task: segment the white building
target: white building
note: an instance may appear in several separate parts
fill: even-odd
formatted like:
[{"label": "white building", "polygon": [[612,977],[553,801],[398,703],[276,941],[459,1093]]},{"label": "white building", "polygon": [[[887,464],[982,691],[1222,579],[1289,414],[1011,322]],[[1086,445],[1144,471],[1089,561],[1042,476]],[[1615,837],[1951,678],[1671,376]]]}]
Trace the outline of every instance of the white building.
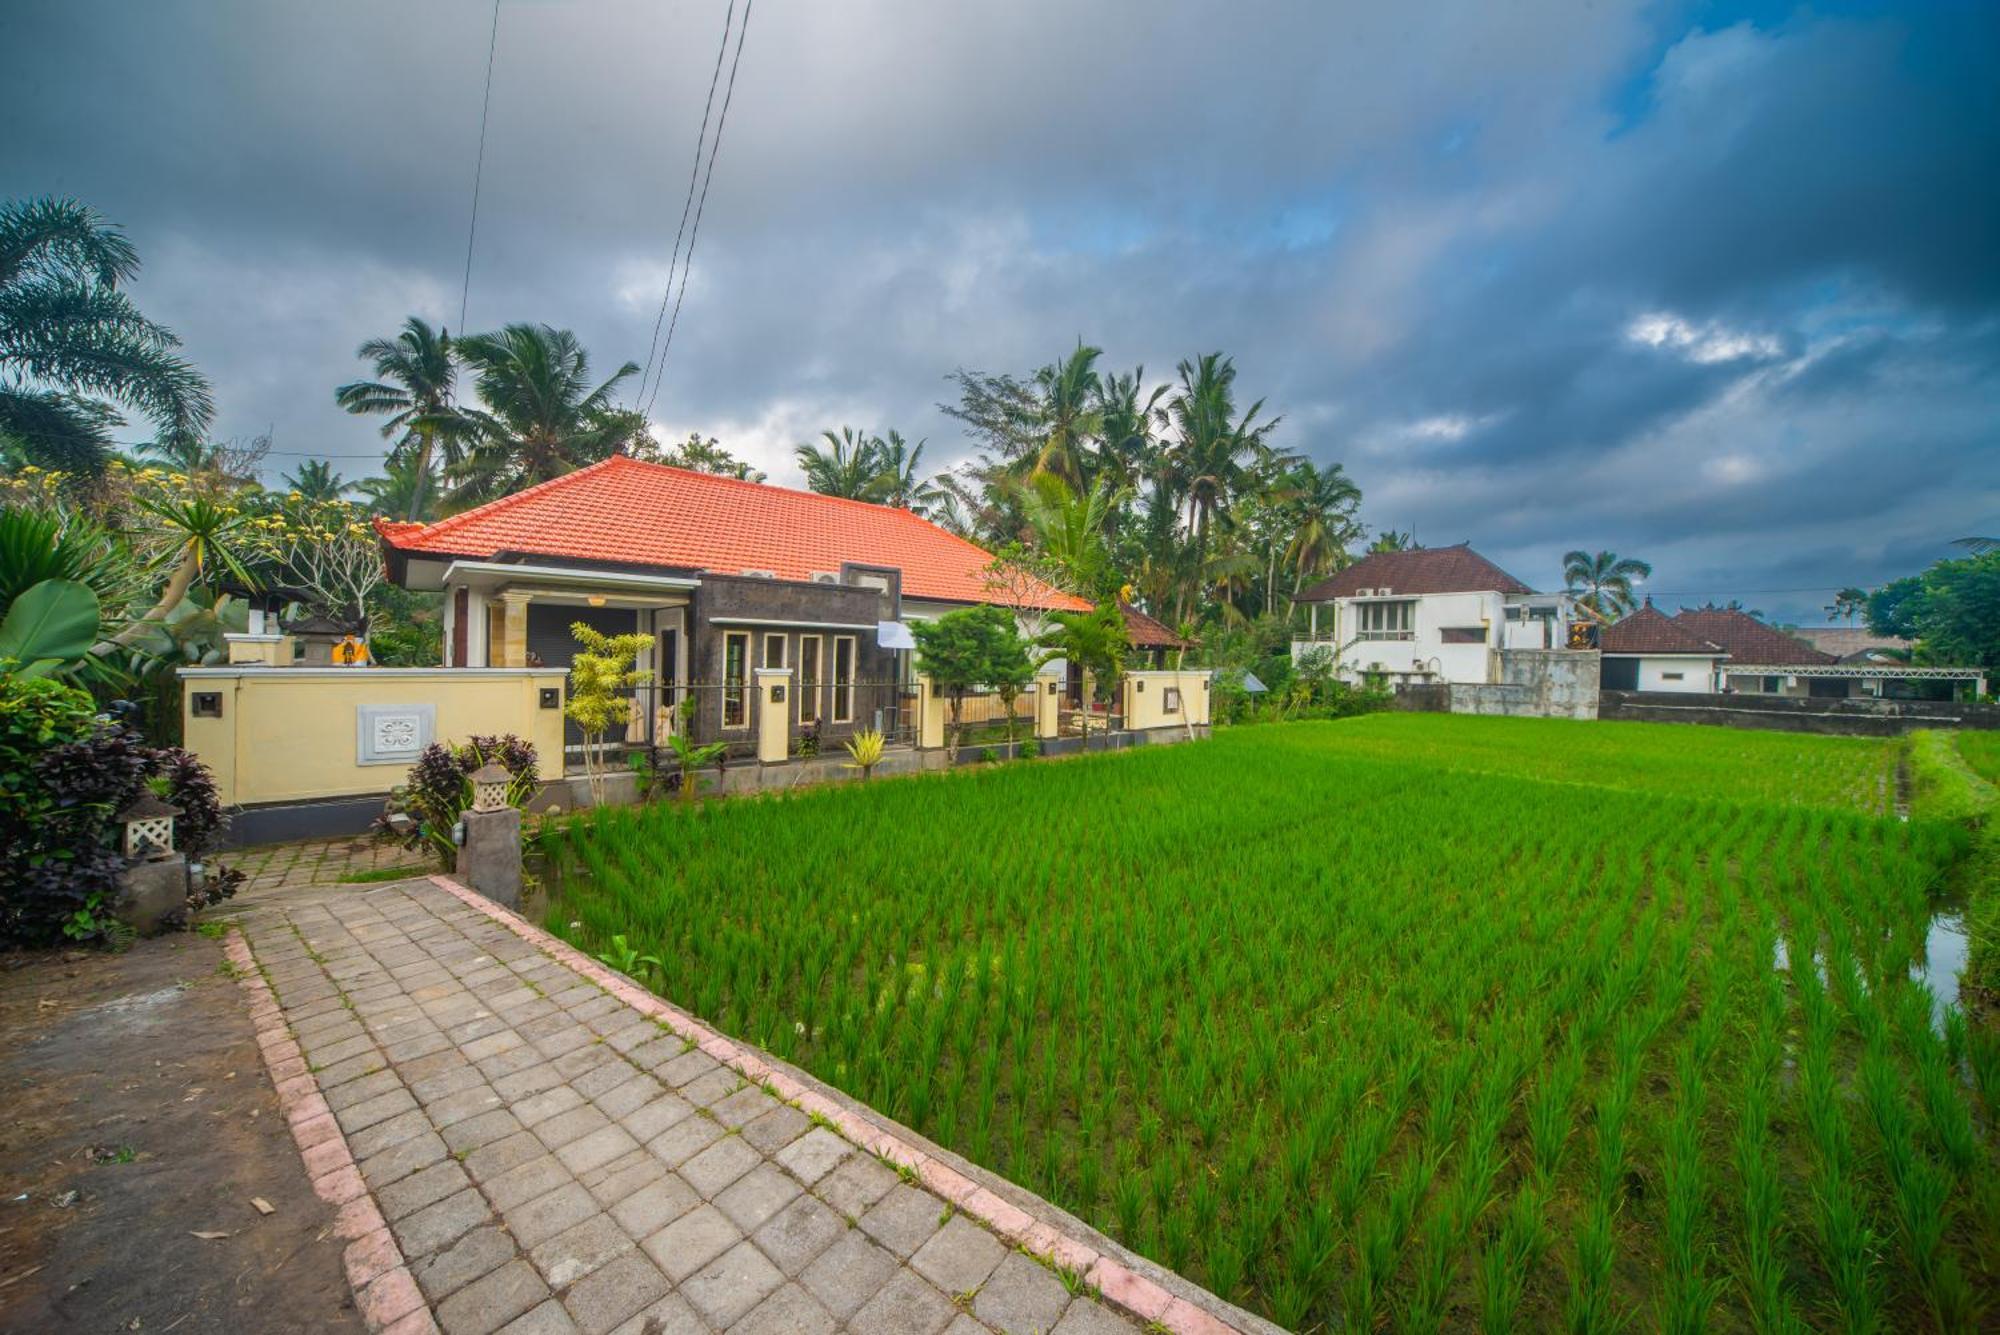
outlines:
[{"label": "white building", "polygon": [[1374,553],[1303,591],[1297,600],[1311,609],[1308,637],[1293,642],[1294,663],[1309,654],[1329,653],[1339,676],[1352,682],[1374,677],[1391,685],[1440,683],[1480,685],[1502,681],[1500,654],[1509,650],[1568,649],[1571,606],[1567,595],[1537,593],[1465,545],[1449,547]]},{"label": "white building", "polygon": [[1723,648],[1655,609],[1649,600],[1646,605],[1600,631],[1599,644],[1602,655],[1600,685],[1606,690],[1688,693],[1710,693],[1722,689],[1722,665],[1730,656]]}]

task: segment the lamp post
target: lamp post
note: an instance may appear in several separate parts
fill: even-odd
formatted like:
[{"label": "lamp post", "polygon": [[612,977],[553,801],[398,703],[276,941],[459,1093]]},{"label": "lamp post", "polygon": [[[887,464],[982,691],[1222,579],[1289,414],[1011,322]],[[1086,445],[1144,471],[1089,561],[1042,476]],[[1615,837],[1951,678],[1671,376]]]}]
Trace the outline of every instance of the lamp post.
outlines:
[{"label": "lamp post", "polygon": [[467,885],[506,908],[519,909],[522,878],[521,812],[509,798],[514,776],[503,766],[490,761],[470,776],[474,799],[461,818],[464,835],[457,857],[456,872]]}]

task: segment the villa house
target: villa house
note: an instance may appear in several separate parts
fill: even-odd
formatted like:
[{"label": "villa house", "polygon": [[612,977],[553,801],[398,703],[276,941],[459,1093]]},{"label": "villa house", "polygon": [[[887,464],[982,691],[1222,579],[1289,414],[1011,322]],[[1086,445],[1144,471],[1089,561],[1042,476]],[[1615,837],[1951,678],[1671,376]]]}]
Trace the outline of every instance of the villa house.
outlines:
[{"label": "villa house", "polygon": [[[607,633],[640,633],[649,641],[637,664],[654,678],[640,693],[626,741],[656,743],[677,726],[681,701],[694,699],[689,732],[698,740],[754,743],[758,712],[749,706],[757,669],[791,669],[790,726],[835,738],[866,726],[894,734],[905,728],[914,691],[908,621],[995,599],[984,575],[990,554],[907,510],[651,464],[619,456],[429,525],[377,522],[390,576],[404,588],[444,592],[444,667],[564,669],[577,650],[570,626],[578,620]],[[1024,604],[1043,610],[1086,610],[1088,603],[1031,581]],[[569,750],[582,740],[570,729]]]},{"label": "villa house", "polygon": [[1379,677],[1393,685],[1438,683],[1484,685],[1505,680],[1502,653],[1568,648],[1571,607],[1566,594],[1540,594],[1464,544],[1456,546],[1373,553],[1301,592],[1298,599],[1311,612],[1308,638],[1293,642],[1293,660],[1321,651],[1331,655],[1336,673],[1346,680]]},{"label": "villa house", "polygon": [[1649,598],[1643,607],[1599,631],[1601,687],[1606,690],[1694,693],[1710,693],[1720,689],[1719,666],[1730,658],[1727,651],[1654,608]]}]

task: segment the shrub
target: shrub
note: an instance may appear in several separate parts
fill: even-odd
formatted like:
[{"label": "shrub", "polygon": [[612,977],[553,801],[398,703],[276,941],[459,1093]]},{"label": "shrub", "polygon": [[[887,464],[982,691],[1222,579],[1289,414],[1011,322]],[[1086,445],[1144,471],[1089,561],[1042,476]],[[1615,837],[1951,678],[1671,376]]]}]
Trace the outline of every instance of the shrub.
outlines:
[{"label": "shrub", "polygon": [[[451,871],[455,860],[454,827],[472,799],[471,775],[490,761],[497,762],[512,775],[507,798],[517,808],[525,807],[538,787],[538,758],[532,744],[512,734],[500,736],[474,736],[458,747],[434,742],[422,752],[402,785],[393,790],[376,829],[381,836],[398,840],[407,849],[427,848],[439,859],[442,870]],[[396,816],[408,817],[408,825],[398,829]]]},{"label": "shrub", "polygon": [[[0,675],[0,790],[6,797],[0,827],[0,938],[24,944],[46,944],[60,939],[91,940],[103,936],[124,866],[117,814],[149,787],[182,811],[176,823],[176,846],[193,862],[214,849],[226,823],[211,775],[197,759],[183,750],[150,748],[136,731],[96,715],[87,694],[73,687]],[[217,866],[188,900],[189,913],[233,893],[241,875]]]}]

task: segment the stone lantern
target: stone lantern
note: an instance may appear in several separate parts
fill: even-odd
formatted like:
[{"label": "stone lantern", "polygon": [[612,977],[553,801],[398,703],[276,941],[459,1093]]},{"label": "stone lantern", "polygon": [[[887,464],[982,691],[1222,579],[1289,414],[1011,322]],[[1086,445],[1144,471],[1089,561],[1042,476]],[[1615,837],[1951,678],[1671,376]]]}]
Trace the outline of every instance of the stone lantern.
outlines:
[{"label": "stone lantern", "polygon": [[490,761],[470,776],[473,789],[472,812],[496,812],[509,808],[508,792],[513,777],[505,767],[496,762]]},{"label": "stone lantern", "polygon": [[174,850],[173,838],[175,818],[181,813],[179,808],[165,802],[150,791],[145,791],[117,816],[123,827],[122,851],[126,857],[135,860],[150,860],[171,855]]}]

